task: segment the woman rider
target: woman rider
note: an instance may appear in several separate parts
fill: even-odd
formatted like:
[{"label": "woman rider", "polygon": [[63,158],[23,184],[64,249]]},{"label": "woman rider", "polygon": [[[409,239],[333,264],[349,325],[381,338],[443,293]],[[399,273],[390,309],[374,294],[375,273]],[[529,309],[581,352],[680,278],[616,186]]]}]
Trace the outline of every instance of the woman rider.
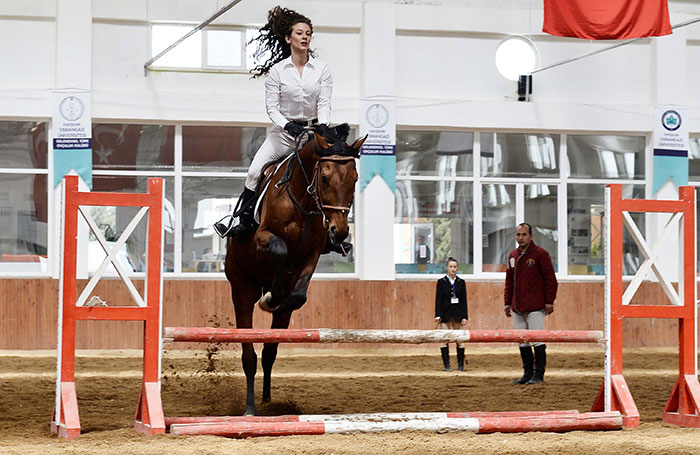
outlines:
[{"label": "woman rider", "polygon": [[267,163],[275,161],[293,152],[295,148],[295,139],[304,132],[305,127],[318,123],[329,125],[331,114],[332,77],[328,65],[314,57],[314,53],[309,47],[314,29],[310,19],[292,10],[276,6],[268,12],[268,21],[260,30],[259,35],[250,42],[257,41],[256,58],[270,51],[270,58],[252,70],[253,78],[267,75],[265,86],[265,101],[267,113],[274,124],[270,133],[257,152],[249,168],[242,196],[241,206],[246,208],[239,214],[239,223],[234,226],[232,215],[225,224],[226,217],[213,226],[221,238],[232,236],[243,241],[251,231],[254,223],[254,210],[257,186],[263,169]]}]

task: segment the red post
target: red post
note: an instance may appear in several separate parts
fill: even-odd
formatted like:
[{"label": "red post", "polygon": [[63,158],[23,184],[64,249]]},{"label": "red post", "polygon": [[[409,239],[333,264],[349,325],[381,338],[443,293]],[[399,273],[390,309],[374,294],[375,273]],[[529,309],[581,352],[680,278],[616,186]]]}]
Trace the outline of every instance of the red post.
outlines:
[{"label": "red post", "polygon": [[[160,396],[160,363],[161,341],[160,336],[161,316],[162,258],[162,214],[163,180],[159,178],[148,178],[148,194],[78,192],[78,176],[66,176],[64,184],[64,214],[59,297],[57,378],[56,399],[52,421],[52,431],[62,437],[71,439],[80,435],[80,424],[75,385],[75,341],[77,320],[138,320],[144,322],[143,384],[136,415],[135,429],[150,434],[165,433],[165,427]],[[148,208],[148,234],[146,279],[144,294],[144,306],[127,306],[89,307],[77,305],[77,254],[78,214],[81,206],[119,206]]]}]

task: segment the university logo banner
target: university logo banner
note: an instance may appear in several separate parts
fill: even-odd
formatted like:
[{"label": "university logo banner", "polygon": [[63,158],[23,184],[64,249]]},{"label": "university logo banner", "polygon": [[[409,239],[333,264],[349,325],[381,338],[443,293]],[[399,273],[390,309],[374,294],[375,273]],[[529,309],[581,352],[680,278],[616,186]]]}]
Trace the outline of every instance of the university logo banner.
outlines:
[{"label": "university logo banner", "polygon": [[363,191],[376,175],[382,178],[392,193],[396,190],[396,161],[395,148],[396,144],[395,105],[393,99],[373,99],[361,99],[360,104],[360,137],[368,135],[361,149],[360,172],[360,191]]},{"label": "university logo banner", "polygon": [[596,40],[612,40],[667,35],[672,33],[669,17],[667,0],[544,0],[544,19],[543,32],[553,35]]},{"label": "university logo banner", "polygon": [[75,170],[87,185],[92,189],[92,141],[91,118],[91,97],[89,92],[85,91],[54,91],[53,96],[53,141],[52,146],[54,164],[53,168],[54,176],[53,186],[55,187],[71,169]]},{"label": "university logo banner", "polygon": [[656,194],[661,187],[671,178],[677,186],[688,185],[688,160],[689,132],[687,124],[687,108],[668,106],[657,106],[654,113],[653,144],[653,171],[652,194]]}]

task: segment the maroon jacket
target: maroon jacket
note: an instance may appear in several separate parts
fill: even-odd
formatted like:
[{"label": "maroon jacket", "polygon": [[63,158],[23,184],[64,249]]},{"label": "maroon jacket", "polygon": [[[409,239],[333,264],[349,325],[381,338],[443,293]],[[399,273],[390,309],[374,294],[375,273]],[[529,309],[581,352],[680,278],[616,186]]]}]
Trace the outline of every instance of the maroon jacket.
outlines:
[{"label": "maroon jacket", "polygon": [[531,242],[525,253],[521,255],[517,248],[510,253],[508,260],[504,293],[505,305],[511,305],[513,310],[521,313],[545,309],[545,304],[554,304],[558,285],[549,252]]}]

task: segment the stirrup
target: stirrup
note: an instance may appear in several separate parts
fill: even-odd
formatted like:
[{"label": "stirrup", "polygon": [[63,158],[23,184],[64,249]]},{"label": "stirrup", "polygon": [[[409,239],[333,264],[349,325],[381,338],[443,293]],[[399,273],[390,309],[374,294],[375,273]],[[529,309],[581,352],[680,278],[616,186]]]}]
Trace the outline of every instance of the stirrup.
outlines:
[{"label": "stirrup", "polygon": [[[229,235],[236,224],[233,219],[233,215],[226,215],[225,217],[221,218],[218,222],[214,223],[213,228],[214,230],[220,238],[225,239]],[[228,223],[224,221],[228,219]]]}]

